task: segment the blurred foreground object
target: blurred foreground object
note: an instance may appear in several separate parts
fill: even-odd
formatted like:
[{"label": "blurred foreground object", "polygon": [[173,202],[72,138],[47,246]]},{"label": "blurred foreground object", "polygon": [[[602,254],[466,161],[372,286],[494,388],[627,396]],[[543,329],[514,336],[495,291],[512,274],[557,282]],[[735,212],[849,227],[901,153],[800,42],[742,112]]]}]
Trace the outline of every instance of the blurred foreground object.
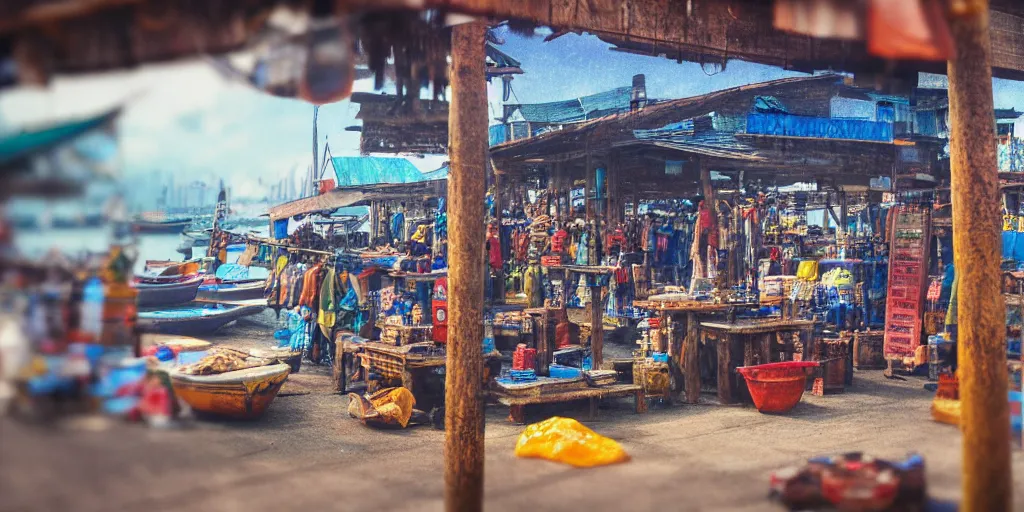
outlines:
[{"label": "blurred foreground object", "polygon": [[[185,0],[25,0],[0,3],[0,74],[0,86],[47,84],[53,75],[104,71],[197,56],[220,56],[242,51],[252,52],[249,65],[233,64],[221,70],[237,69],[249,83],[272,94],[290,97],[308,96],[314,103],[324,96],[299,94],[299,76],[328,78],[332,95],[343,94],[347,76],[375,75],[380,89],[391,55],[399,93],[434,81],[433,94],[439,96],[447,79],[447,41],[446,18],[457,13],[516,21],[516,26],[547,25],[557,30],[552,37],[571,32],[589,32],[623,50],[696,62],[739,59],[806,72],[831,68],[856,73],[908,76],[919,71],[941,72],[941,65],[921,60],[940,60],[953,55],[942,0],[775,0],[771,2],[741,2],[717,0],[600,2],[571,3],[546,0],[523,2],[448,0],[344,0],[333,2],[299,2],[292,0],[252,0],[244,2]],[[1024,74],[1024,53],[1015,37],[1024,30],[1024,18],[1014,2],[997,2],[988,13],[999,30],[991,32],[992,46],[1002,49],[991,62],[995,75],[1009,79]],[[350,19],[352,24],[341,23],[329,42],[314,34],[317,22]],[[948,7],[954,16],[988,7],[977,0],[955,0]],[[329,66],[310,74],[304,72],[306,55]],[[354,62],[342,62],[349,33],[356,49]],[[906,59],[893,69],[885,59]],[[678,20],[667,24],[656,20]]]},{"label": "blurred foreground object", "polygon": [[874,512],[891,511],[923,510],[927,498],[924,465],[924,459],[917,455],[912,455],[903,461],[885,461],[858,453],[851,453],[840,456],[812,458],[801,468],[787,468],[773,472],[771,476],[771,496],[791,510],[833,510]]},{"label": "blurred foreground object", "polygon": [[782,30],[815,37],[866,41],[868,52],[878,57],[893,59],[936,60],[947,60],[956,56],[947,22],[944,16],[944,3],[940,0],[871,0],[864,2],[853,2],[845,0],[774,0],[774,26]]},{"label": "blurred foreground object", "polygon": [[577,467],[593,467],[625,462],[631,459],[620,444],[609,438],[600,435],[573,419],[556,416],[535,424],[527,426],[519,438],[515,448],[515,455],[524,458],[540,458],[568,464]]},{"label": "blurred foreground object", "polygon": [[117,135],[116,123],[121,111],[120,107],[91,117],[22,130],[18,132],[0,135],[0,201],[13,197],[24,196],[58,197],[80,194],[89,181],[98,178],[109,178],[117,175],[117,158],[111,158],[107,152],[96,152],[89,146],[94,144],[116,145]]}]

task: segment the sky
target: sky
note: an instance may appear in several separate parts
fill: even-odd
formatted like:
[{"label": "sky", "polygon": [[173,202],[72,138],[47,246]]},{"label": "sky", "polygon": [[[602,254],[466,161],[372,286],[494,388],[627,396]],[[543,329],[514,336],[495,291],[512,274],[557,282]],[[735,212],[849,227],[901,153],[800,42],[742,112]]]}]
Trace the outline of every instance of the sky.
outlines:
[{"label": "sky", "polygon": [[[119,104],[126,104],[120,123],[123,172],[129,183],[152,185],[154,175],[174,175],[177,183],[202,179],[211,184],[220,178],[231,184],[235,197],[263,195],[269,183],[276,183],[297,166],[300,176],[312,160],[312,104],[269,96],[238,83],[227,81],[205,62],[196,60],[141,68],[133,71],[57,79],[47,89],[21,89],[0,94],[0,131],[90,115]],[[501,49],[521,62],[524,73],[512,80],[513,102],[530,103],[568,99],[629,85],[634,74],[645,73],[649,98],[663,99],[686,97],[733,86],[801,74],[741,61],[731,61],[722,69],[614,51],[594,36],[570,34],[545,43],[540,36],[531,38],[505,33]],[[344,129],[355,124],[358,105],[345,101],[321,107],[318,126],[321,140],[326,140],[334,156],[358,155],[359,134]],[[1024,83],[996,80],[994,84],[996,106],[1024,110]],[[491,120],[501,112],[500,80],[489,85]],[[446,157],[410,158],[423,171],[436,169]],[[356,82],[356,91],[372,91],[372,79]],[[385,85],[385,92],[393,92],[393,86]]]}]

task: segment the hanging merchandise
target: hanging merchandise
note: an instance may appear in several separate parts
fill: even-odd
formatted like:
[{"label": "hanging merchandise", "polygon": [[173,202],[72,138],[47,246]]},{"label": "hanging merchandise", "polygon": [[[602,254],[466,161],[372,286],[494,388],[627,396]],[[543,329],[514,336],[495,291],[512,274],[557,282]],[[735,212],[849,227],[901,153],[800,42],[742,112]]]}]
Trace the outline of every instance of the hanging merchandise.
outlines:
[{"label": "hanging merchandise", "polygon": [[324,336],[330,337],[337,319],[337,292],[336,288],[338,276],[334,267],[329,265],[320,287],[320,296],[318,306],[319,312],[317,322]]}]

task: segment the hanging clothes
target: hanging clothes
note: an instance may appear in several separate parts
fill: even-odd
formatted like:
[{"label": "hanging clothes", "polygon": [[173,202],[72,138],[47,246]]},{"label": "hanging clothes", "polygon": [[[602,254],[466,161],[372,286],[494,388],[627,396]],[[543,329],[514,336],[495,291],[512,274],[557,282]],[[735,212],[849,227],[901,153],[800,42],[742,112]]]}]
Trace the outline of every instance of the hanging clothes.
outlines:
[{"label": "hanging clothes", "polygon": [[528,307],[533,308],[542,307],[544,298],[542,283],[541,269],[539,265],[533,264],[528,267],[524,275],[524,291],[527,297]]},{"label": "hanging clothes", "polygon": [[312,308],[316,305],[316,300],[319,289],[319,277],[322,264],[316,264],[304,272],[302,278],[303,282],[301,295],[298,304]]},{"label": "hanging clothes", "polygon": [[337,292],[338,276],[334,267],[329,265],[321,284],[319,301],[318,305],[319,311],[317,321],[324,336],[329,337],[332,329],[334,328],[337,318]]},{"label": "hanging clothes", "polygon": [[580,236],[580,238],[576,253],[575,261],[576,265],[588,265],[589,261],[589,246],[590,232],[584,231]]},{"label": "hanging clothes", "polygon": [[404,227],[405,221],[405,217],[403,212],[399,211],[392,216],[390,223],[391,238],[397,240],[405,240],[405,231]]},{"label": "hanging clothes", "polygon": [[565,243],[568,237],[568,233],[563,229],[559,228],[551,237],[551,252],[555,255],[561,255],[566,250]]},{"label": "hanging clothes", "polygon": [[310,315],[309,308],[302,306],[297,311],[289,309],[287,323],[287,327],[291,334],[289,340],[289,346],[292,351],[307,351],[311,348],[312,340],[308,327],[308,319]]},{"label": "hanging clothes", "polygon": [[502,256],[501,245],[499,239],[491,233],[486,240],[486,247],[488,254],[488,259],[490,266],[493,270],[500,270],[502,267]]}]

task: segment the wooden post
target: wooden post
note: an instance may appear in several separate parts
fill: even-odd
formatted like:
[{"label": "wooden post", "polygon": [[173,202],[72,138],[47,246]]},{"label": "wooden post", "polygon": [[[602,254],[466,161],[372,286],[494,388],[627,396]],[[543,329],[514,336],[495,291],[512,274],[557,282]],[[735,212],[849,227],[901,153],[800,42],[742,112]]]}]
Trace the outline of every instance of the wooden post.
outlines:
[{"label": "wooden post", "polygon": [[961,428],[963,432],[963,493],[962,510],[966,512],[1009,511],[1012,503],[1009,414],[1005,332],[1005,310],[1000,281],[1000,232],[1001,218],[990,55],[988,0],[974,0],[961,12],[950,15],[950,26],[958,55],[948,63],[950,118],[951,190],[953,213],[954,259],[958,282],[958,357],[961,400]]},{"label": "wooden post", "polygon": [[[494,174],[494,197],[495,215],[494,222],[496,223],[498,235],[499,251],[504,255],[503,239],[502,234],[502,227],[503,215],[502,211],[504,206],[502,184],[503,186],[503,176],[492,166]],[[497,283],[494,283],[495,293],[497,296],[496,304],[504,304],[506,296],[504,268],[496,270]]]},{"label": "wooden post", "polygon": [[840,197],[841,206],[839,220],[840,220],[838,228],[839,228],[839,232],[844,234],[847,232],[848,220],[848,197],[846,192],[842,190]]},{"label": "wooden post", "polygon": [[449,113],[449,151],[451,170],[448,182],[449,262],[449,321],[446,357],[445,472],[445,509],[450,512],[473,512],[482,510],[484,461],[483,355],[481,345],[483,337],[484,269],[480,263],[484,253],[485,229],[485,162],[487,150],[487,95],[485,77],[485,24],[478,21],[455,26],[452,30],[450,77],[452,96]]},{"label": "wooden post", "polygon": [[687,403],[695,404],[699,402],[700,391],[699,348],[699,323],[698,316],[691,312],[686,314],[687,322],[687,328],[685,342],[685,347],[683,351],[683,364],[685,384],[684,390]]},{"label": "wooden post", "polygon": [[[710,232],[715,233],[717,239],[718,229],[718,210],[715,198],[715,194],[712,182],[709,168],[704,159],[702,157],[698,162],[700,173],[700,177],[704,198],[705,206],[709,209],[711,220]],[[707,277],[710,273],[711,260],[708,259],[704,269],[706,276],[693,276],[696,277]],[[698,256],[702,259],[706,258],[706,254],[701,254]],[[701,251],[707,252],[706,247],[701,247]],[[719,240],[719,245],[724,241]]]},{"label": "wooden post", "polygon": [[591,335],[592,369],[596,370],[601,369],[603,362],[603,321],[602,292],[602,286],[599,285],[590,287],[592,300],[591,301]]}]

